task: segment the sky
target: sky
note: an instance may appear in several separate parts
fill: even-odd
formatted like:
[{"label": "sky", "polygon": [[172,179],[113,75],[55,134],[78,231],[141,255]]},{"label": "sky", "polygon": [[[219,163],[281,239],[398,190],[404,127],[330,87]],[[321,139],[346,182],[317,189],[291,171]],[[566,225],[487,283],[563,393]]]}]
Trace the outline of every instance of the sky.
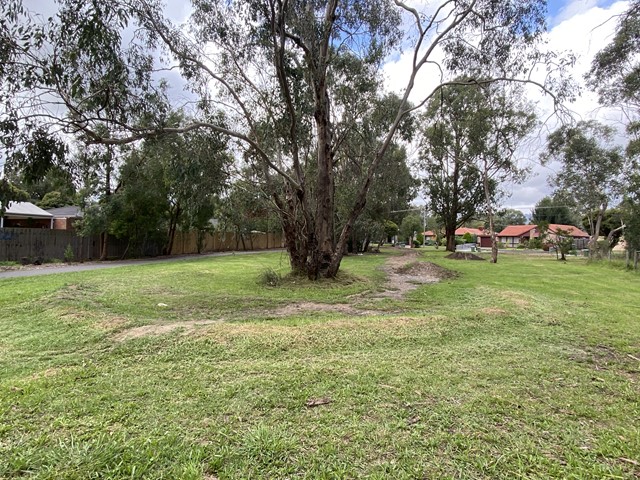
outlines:
[{"label": "sky", "polygon": [[[551,0],[548,5],[548,29],[546,37],[549,50],[562,51],[572,51],[576,56],[577,60],[571,72],[575,80],[582,86],[580,95],[575,102],[567,105],[576,120],[587,120],[594,119],[612,125],[620,130],[619,141],[624,144],[624,135],[620,113],[611,109],[602,108],[598,103],[596,95],[585,88],[583,76],[589,69],[594,55],[610,42],[616,26],[615,16],[625,11],[628,6],[628,1],[598,0]],[[544,122],[518,154],[520,165],[531,168],[531,175],[524,183],[517,185],[507,185],[508,198],[503,201],[502,207],[519,209],[528,215],[537,202],[552,192],[547,179],[559,169],[559,164],[540,165],[539,156],[545,144],[547,135],[557,127],[557,119],[548,116],[552,113],[550,98],[543,98],[538,90],[528,89],[530,101],[535,103],[539,116]],[[406,76],[410,66],[409,53],[394,58],[384,68],[387,78],[387,87],[393,91],[399,91],[406,80]],[[420,76],[418,82],[422,89],[418,88],[413,98],[416,99],[439,83],[431,70]],[[429,199],[422,198],[416,203],[423,203]]]}]

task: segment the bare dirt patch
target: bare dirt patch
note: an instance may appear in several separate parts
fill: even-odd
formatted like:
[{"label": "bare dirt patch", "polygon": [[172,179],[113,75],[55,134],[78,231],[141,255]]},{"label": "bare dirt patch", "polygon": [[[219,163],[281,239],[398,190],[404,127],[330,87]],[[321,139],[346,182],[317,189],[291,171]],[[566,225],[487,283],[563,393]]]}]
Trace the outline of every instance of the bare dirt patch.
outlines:
[{"label": "bare dirt patch", "polygon": [[96,324],[97,327],[101,329],[106,331],[115,330],[125,327],[129,321],[126,317],[116,316],[111,316],[105,315],[103,319],[102,317]]},{"label": "bare dirt patch", "polygon": [[374,298],[389,298],[400,299],[409,292],[415,290],[419,285],[437,283],[443,279],[455,277],[455,273],[432,263],[417,260],[419,253],[414,251],[409,251],[400,256],[395,256],[390,258],[385,265],[384,270],[387,274],[387,281],[384,286],[385,291],[374,296]]},{"label": "bare dirt patch", "polygon": [[462,260],[485,260],[485,259],[479,256],[472,253],[466,252],[455,252],[446,256],[445,258],[449,259]]},{"label": "bare dirt patch", "polygon": [[216,319],[214,320],[205,320],[189,321],[166,323],[140,326],[128,329],[117,334],[113,338],[117,341],[122,341],[149,336],[160,335],[172,332],[178,330],[182,330],[182,334],[190,334],[199,326],[209,325],[223,321],[223,319]]},{"label": "bare dirt patch", "polygon": [[[380,311],[361,308],[355,303],[367,297],[377,299],[389,298],[400,299],[407,293],[417,288],[421,285],[435,283],[443,279],[455,277],[455,273],[429,262],[418,261],[419,252],[409,251],[399,255],[390,257],[383,268],[387,275],[387,282],[383,285],[384,291],[380,293],[369,292],[349,298],[350,303],[340,304],[327,304],[311,302],[297,302],[265,312],[258,312],[257,316],[280,317],[287,317],[297,315],[319,313],[334,313],[351,317],[381,315]],[[181,334],[191,334],[199,327],[224,322],[223,318],[196,320],[148,325],[127,329],[114,335],[114,340],[121,341],[152,335],[159,335],[181,330]],[[115,327],[122,325],[117,321]]]},{"label": "bare dirt patch", "polygon": [[328,304],[309,302],[298,302],[277,309],[270,312],[268,314],[278,317],[283,317],[306,313],[320,312],[327,313],[338,313],[353,316],[360,316],[378,314],[381,312],[360,309],[350,304]]}]

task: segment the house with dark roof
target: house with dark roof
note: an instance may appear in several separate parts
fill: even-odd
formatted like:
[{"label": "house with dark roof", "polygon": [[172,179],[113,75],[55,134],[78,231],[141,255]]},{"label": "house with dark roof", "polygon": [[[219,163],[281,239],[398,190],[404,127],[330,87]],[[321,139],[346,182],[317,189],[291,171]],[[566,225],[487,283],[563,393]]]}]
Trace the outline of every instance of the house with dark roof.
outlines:
[{"label": "house with dark roof", "polygon": [[62,207],[49,209],[45,210],[54,216],[54,221],[53,228],[57,230],[75,230],[74,223],[81,219],[83,215],[81,209],[76,206],[66,206]]},{"label": "house with dark roof", "polygon": [[54,219],[52,214],[44,210],[29,202],[9,202],[3,217],[0,217],[0,228],[34,228],[53,229]]}]

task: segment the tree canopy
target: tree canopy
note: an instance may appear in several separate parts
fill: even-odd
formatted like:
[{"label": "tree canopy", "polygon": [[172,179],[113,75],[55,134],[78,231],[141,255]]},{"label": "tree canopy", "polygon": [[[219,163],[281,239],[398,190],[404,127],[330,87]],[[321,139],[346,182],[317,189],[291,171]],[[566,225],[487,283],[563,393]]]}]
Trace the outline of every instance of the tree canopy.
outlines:
[{"label": "tree canopy", "polygon": [[591,238],[589,244],[591,254],[595,255],[597,251],[597,242],[604,214],[610,203],[622,193],[622,177],[625,166],[625,158],[618,147],[613,145],[613,129],[593,121],[580,122],[575,126],[563,126],[549,136],[546,152],[542,156],[543,163],[555,160],[561,162],[561,170],[550,180],[559,197],[565,198],[578,207],[580,212],[588,218]]},{"label": "tree canopy", "polygon": [[504,92],[489,86],[473,85],[452,85],[444,88],[430,102],[424,116],[425,126],[422,131],[421,164],[426,173],[425,185],[433,212],[444,221],[447,250],[455,250],[455,229],[482,212],[486,212],[493,231],[493,205],[502,194],[500,184],[507,179],[517,181],[523,177],[524,172],[514,157],[518,144],[534,125],[535,115],[525,111],[516,98],[508,98]]}]

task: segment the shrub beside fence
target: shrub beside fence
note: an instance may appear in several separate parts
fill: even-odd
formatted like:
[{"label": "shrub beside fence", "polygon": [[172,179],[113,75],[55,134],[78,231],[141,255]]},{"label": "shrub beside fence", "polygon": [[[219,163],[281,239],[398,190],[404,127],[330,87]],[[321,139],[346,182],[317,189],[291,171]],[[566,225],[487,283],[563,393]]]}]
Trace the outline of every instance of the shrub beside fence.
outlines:
[{"label": "shrub beside fence", "polygon": [[[23,257],[31,260],[40,259],[47,261],[55,259],[64,260],[66,247],[70,245],[73,252],[73,258],[77,261],[98,259],[100,255],[100,240],[99,236],[81,237],[71,231],[42,229],[18,228],[1,228],[0,233],[0,261],[13,261],[20,262]],[[254,233],[242,236],[231,233],[216,233],[205,235],[201,240],[201,253],[221,251],[241,250],[255,250],[282,247],[282,235],[278,233]],[[171,253],[172,255],[191,254],[198,253],[198,232],[177,232]],[[127,241],[110,238],[108,244],[108,258],[119,258],[127,253]],[[153,251],[160,251],[159,247]]]}]

